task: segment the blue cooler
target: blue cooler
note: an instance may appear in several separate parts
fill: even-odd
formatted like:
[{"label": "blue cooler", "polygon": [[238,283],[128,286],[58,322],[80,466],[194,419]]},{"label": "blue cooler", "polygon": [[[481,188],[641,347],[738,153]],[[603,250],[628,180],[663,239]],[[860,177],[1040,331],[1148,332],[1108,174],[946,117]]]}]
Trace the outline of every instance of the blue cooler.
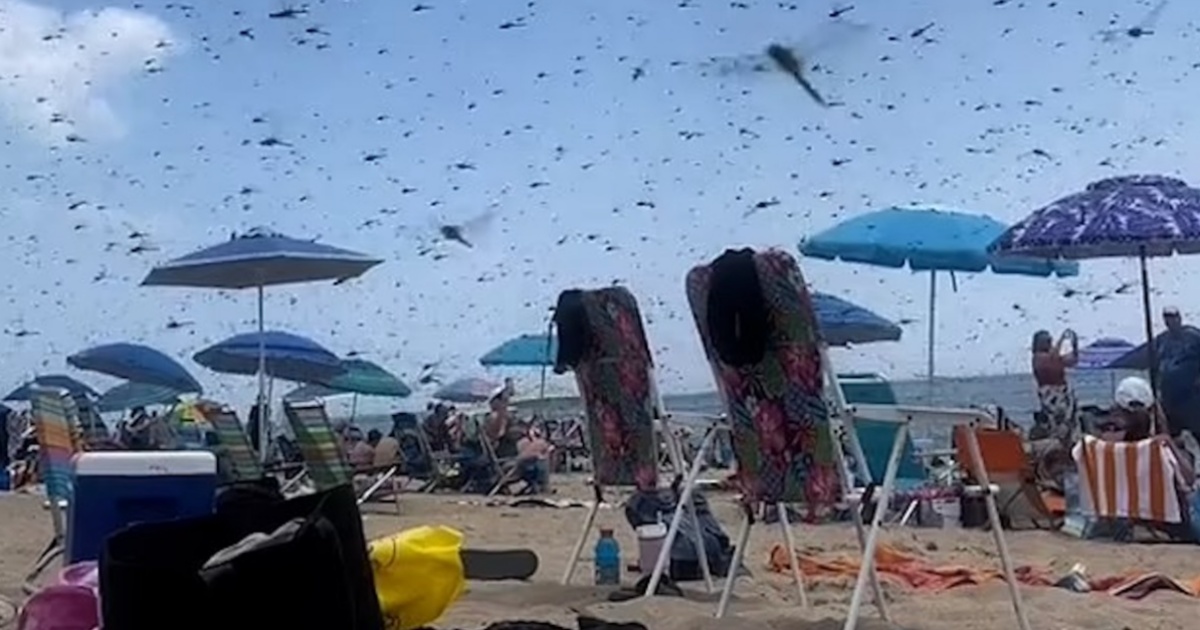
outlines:
[{"label": "blue cooler", "polygon": [[116,531],[135,522],[157,521],[212,514],[217,483],[216,459],[212,453],[192,451],[148,451],[144,452],[94,452],[81,454],[74,458],[73,496],[69,504],[66,550],[67,563],[99,559],[105,539]]}]

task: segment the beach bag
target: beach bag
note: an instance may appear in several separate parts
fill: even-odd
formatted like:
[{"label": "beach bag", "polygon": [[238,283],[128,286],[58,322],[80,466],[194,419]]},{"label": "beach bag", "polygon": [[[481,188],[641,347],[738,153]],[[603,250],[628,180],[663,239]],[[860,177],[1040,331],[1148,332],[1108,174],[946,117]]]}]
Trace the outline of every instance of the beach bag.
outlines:
[{"label": "beach bag", "polygon": [[256,508],[247,503],[244,508],[201,517],[132,525],[108,537],[100,562],[103,619],[110,630],[214,630],[261,630],[265,628],[345,628],[349,630],[384,630],[354,490],[346,484],[318,493],[278,502],[264,501]]},{"label": "beach bag", "polygon": [[21,609],[17,626],[18,630],[97,630],[100,625],[99,579],[96,561],[87,561],[69,565],[59,572],[51,583],[40,589],[29,598]]},{"label": "beach bag", "polygon": [[[692,494],[696,517],[692,518],[690,511],[683,511],[679,530],[673,542],[670,554],[668,575],[675,581],[690,581],[703,579],[695,542],[695,531],[699,528],[711,574],[720,577],[726,576],[732,560],[733,550],[730,539],[712,513],[707,501],[698,490]],[[640,491],[633,494],[626,503],[625,514],[627,521],[634,530],[643,525],[662,523],[670,519],[676,508],[678,498],[669,488],[653,492]]]},{"label": "beach bag", "polygon": [[460,532],[446,527],[423,526],[403,531],[369,543],[369,553],[374,579],[375,587],[387,630],[412,630],[436,621],[461,595],[465,587],[464,569],[461,557],[463,537]]}]

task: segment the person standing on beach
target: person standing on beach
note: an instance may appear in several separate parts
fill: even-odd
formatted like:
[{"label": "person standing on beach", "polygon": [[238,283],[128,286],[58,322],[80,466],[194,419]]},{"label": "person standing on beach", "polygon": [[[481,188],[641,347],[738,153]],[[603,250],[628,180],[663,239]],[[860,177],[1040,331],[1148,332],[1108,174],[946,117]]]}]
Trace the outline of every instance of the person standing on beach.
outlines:
[{"label": "person standing on beach", "polygon": [[[1068,450],[1072,447],[1078,432],[1076,398],[1067,378],[1067,369],[1076,365],[1078,360],[1078,338],[1069,328],[1055,344],[1049,331],[1039,330],[1034,334],[1032,344],[1032,369],[1036,383],[1041,416],[1035,424],[1035,431],[1031,431],[1031,439],[1053,438]],[[1064,353],[1062,348],[1070,339],[1070,350]],[[1045,435],[1035,435],[1035,433],[1049,433]]]},{"label": "person standing on beach", "polygon": [[1155,339],[1158,371],[1160,402],[1172,437],[1178,437],[1183,430],[1188,430],[1195,437],[1200,438],[1200,329],[1184,324],[1179,309],[1171,305],[1163,309],[1163,319],[1166,330]]}]

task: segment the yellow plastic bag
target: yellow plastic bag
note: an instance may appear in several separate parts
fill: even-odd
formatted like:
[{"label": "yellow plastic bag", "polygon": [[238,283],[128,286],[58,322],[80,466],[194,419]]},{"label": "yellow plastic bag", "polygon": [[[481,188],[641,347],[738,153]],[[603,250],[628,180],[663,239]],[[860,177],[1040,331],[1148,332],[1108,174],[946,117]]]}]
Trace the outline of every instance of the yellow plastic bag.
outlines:
[{"label": "yellow plastic bag", "polygon": [[387,630],[411,630],[431,623],[438,619],[461,594],[465,585],[464,572],[460,555],[463,537],[460,532],[444,526],[424,526],[406,530],[369,543],[369,555],[372,566],[375,586]]}]

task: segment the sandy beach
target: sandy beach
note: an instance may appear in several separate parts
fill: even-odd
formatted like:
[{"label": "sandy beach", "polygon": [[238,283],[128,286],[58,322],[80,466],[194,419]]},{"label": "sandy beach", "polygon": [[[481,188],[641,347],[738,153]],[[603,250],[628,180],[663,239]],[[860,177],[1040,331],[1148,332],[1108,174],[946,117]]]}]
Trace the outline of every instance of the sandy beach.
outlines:
[{"label": "sandy beach", "polygon": [[[610,620],[640,620],[653,630],[735,630],[840,628],[850,599],[851,580],[809,579],[810,611],[802,610],[789,576],[771,572],[767,567],[770,550],[781,538],[778,526],[756,526],[746,562],[754,577],[739,579],[729,618],[714,620],[716,594],[706,594],[701,584],[686,585],[686,599],[664,597],[616,604],[605,602],[607,592],[591,585],[590,543],[571,587],[558,584],[586,511],[582,508],[510,507],[503,498],[500,505],[485,505],[481,498],[450,495],[404,495],[402,516],[396,517],[391,504],[368,505],[363,513],[367,534],[373,538],[418,525],[446,525],[462,531],[469,546],[480,548],[530,548],[541,556],[540,570],[530,583],[470,584],[467,592],[435,627],[476,629],[498,620],[535,619],[572,625],[577,610]],[[1079,594],[1052,587],[1021,587],[1034,629],[1178,629],[1195,627],[1200,600],[1171,592],[1155,592],[1139,602],[1099,593]],[[1180,578],[1200,577],[1200,554],[1191,546],[1139,545],[1081,541],[1051,532],[1008,532],[1008,541],[1016,564],[1046,568],[1051,575],[1063,575],[1074,563],[1084,563],[1092,576],[1126,573],[1138,569],[1159,571]],[[917,593],[893,584],[885,585],[896,626],[881,623],[873,607],[865,608],[861,629],[997,630],[1017,627],[1003,581],[979,586],[966,586],[935,593]],[[12,601],[20,601],[20,579],[49,537],[50,523],[38,497],[16,494],[0,497],[0,594]],[[978,569],[999,567],[991,538],[987,532],[893,527],[885,532],[882,540],[937,565],[963,565]],[[794,525],[800,550],[822,556],[852,555],[857,551],[852,526],[838,524],[821,526]],[[597,523],[615,529],[627,561],[635,554],[636,545],[619,507],[602,508]],[[714,494],[709,499],[728,534],[735,535],[739,520],[732,494]],[[580,480],[558,483],[558,498],[588,498],[588,490]]]}]

